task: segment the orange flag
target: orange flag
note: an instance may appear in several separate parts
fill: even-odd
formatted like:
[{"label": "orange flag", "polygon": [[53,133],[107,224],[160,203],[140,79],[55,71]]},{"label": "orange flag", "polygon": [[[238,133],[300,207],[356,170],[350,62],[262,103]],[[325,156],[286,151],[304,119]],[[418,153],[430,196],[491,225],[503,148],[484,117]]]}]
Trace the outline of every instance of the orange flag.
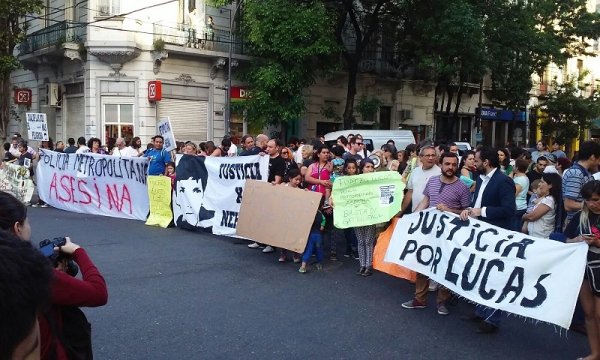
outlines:
[{"label": "orange flag", "polygon": [[399,218],[394,217],[389,227],[379,235],[374,251],[373,260],[373,268],[386,273],[390,275],[408,280],[414,283],[416,280],[416,273],[413,271],[393,263],[389,263],[384,261],[385,254],[389,245],[394,230]]}]

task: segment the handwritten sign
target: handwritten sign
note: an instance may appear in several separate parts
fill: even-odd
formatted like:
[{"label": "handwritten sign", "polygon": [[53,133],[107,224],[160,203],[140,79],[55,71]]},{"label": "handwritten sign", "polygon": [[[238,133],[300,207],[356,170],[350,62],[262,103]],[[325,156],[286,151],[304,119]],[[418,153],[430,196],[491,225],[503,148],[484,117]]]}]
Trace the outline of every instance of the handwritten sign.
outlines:
[{"label": "handwritten sign", "polygon": [[171,151],[177,148],[175,137],[172,129],[169,117],[167,117],[162,119],[158,124],[158,131],[161,136],[163,136],[164,140],[163,148],[167,151]]},{"label": "handwritten sign", "polygon": [[28,167],[7,163],[0,163],[0,190],[11,194],[24,203],[30,202],[34,191],[34,185],[32,180],[30,177],[30,172]]},{"label": "handwritten sign", "polygon": [[164,227],[162,228],[167,228],[173,219],[173,214],[171,208],[171,200],[172,192],[171,179],[166,176],[148,176],[147,180],[148,182],[148,191],[150,210],[150,214],[146,222],[146,225]]},{"label": "handwritten sign", "polygon": [[48,127],[47,122],[47,117],[45,113],[26,113],[26,120],[27,124],[28,136],[29,140],[42,141],[49,141]]},{"label": "handwritten sign", "polygon": [[569,328],[583,277],[588,249],[586,243],[574,243],[568,244],[529,236],[521,233],[505,230],[475,219],[463,221],[456,215],[431,209],[421,212],[403,216],[396,226],[384,260],[403,266],[427,276],[456,293],[476,303],[531,318]]},{"label": "handwritten sign", "polygon": [[353,176],[346,176],[337,178],[333,185],[332,194],[334,205],[334,225],[338,228],[343,229],[353,227],[371,225],[388,221],[400,211],[403,196],[404,184],[399,173],[392,171],[384,171]]},{"label": "handwritten sign", "polygon": [[38,192],[41,199],[52,206],[61,209],[74,212],[133,219],[146,220],[149,209],[148,191],[146,184],[146,177],[149,159],[145,158],[126,158],[88,153],[78,154],[67,154],[44,150],[40,150],[40,159],[37,166]]}]

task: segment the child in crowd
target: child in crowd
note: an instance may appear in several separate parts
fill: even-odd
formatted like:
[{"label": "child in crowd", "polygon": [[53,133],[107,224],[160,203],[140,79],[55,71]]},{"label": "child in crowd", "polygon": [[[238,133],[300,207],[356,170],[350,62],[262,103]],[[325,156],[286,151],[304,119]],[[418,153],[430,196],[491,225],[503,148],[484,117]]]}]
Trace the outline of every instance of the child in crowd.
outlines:
[{"label": "child in crowd", "polygon": [[[357,240],[355,232],[353,228],[345,228],[344,231],[344,235],[346,242],[346,250],[345,257],[352,257],[355,259],[359,259],[357,248]],[[343,174],[346,176],[351,176],[359,174],[359,169],[357,161],[353,158],[350,158],[345,161],[343,169]]]},{"label": "child in crowd", "polygon": [[[294,188],[300,189],[300,184],[302,180],[301,172],[298,168],[294,168],[289,170],[288,174],[288,182],[284,185],[289,187]],[[285,262],[287,259],[287,250],[282,248],[281,247],[280,252],[279,262]],[[297,253],[293,253],[293,262],[298,264],[301,260],[301,255]]]},{"label": "child in crowd", "polygon": [[299,169],[295,168],[296,169],[290,169],[288,173],[288,182],[284,184],[286,186],[294,188],[300,188],[300,185],[302,181],[302,178],[301,173]]},{"label": "child in crowd", "polygon": [[165,176],[168,176],[171,180],[172,189],[174,190],[175,188],[176,174],[175,167],[175,163],[173,162],[168,162],[165,167]]},{"label": "child in crowd", "polygon": [[[367,277],[372,275],[372,267],[373,253],[376,234],[376,225],[367,225],[354,228],[355,233],[358,241],[358,248],[360,267],[359,271],[355,274]],[[375,172],[374,162],[370,158],[366,158],[361,161],[361,173],[365,174]]]},{"label": "child in crowd", "polygon": [[326,220],[325,217],[321,211],[324,204],[324,196],[321,200],[319,207],[315,215],[306,247],[302,257],[302,264],[298,271],[301,273],[307,273],[307,265],[314,251],[316,254],[316,258],[317,262],[316,266],[317,270],[322,270],[323,252],[323,246],[322,233],[325,229]]},{"label": "child in crowd", "polygon": [[335,146],[331,151],[331,153],[335,156],[332,160],[333,171],[332,171],[331,176],[331,180],[333,183],[337,177],[343,176],[344,161],[343,157],[342,157],[345,151],[343,147],[341,146]]},{"label": "child in crowd", "polygon": [[[538,203],[539,202],[538,191],[539,185],[541,181],[542,180],[538,179],[533,181],[531,186],[532,192],[532,194],[529,200],[528,206],[527,207],[526,214],[530,214]],[[528,221],[523,221],[523,224],[521,228],[521,232],[527,234]]]}]

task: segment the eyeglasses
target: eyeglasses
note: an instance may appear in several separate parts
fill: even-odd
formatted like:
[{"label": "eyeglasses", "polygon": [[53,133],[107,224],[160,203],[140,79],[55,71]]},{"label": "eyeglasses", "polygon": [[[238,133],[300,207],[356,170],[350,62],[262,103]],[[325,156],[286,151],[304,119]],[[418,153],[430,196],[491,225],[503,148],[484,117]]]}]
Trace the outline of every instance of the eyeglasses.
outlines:
[{"label": "eyeglasses", "polygon": [[434,157],[437,155],[433,154],[429,154],[425,155],[421,155],[424,157]]},{"label": "eyeglasses", "polygon": [[284,151],[280,154],[284,155],[283,154],[287,155],[290,153],[288,151]]},{"label": "eyeglasses", "polygon": [[356,142],[355,144],[361,146],[365,144],[361,142],[361,143]]}]

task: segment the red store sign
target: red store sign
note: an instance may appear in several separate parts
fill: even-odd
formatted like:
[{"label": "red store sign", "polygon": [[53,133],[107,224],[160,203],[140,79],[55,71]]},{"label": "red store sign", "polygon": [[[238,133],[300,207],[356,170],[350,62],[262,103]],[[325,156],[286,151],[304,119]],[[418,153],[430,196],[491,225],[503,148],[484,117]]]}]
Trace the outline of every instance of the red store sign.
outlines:
[{"label": "red store sign", "polygon": [[234,100],[244,100],[248,98],[248,91],[246,88],[233,86],[231,88],[231,99]]},{"label": "red store sign", "polygon": [[31,105],[32,101],[32,91],[31,89],[27,89],[21,88],[23,89],[15,89],[14,92],[14,100],[15,104],[18,104]]},{"label": "red store sign", "polygon": [[161,101],[162,99],[162,85],[161,81],[157,80],[153,80],[155,81],[149,81],[148,84],[148,100],[152,102]]}]

